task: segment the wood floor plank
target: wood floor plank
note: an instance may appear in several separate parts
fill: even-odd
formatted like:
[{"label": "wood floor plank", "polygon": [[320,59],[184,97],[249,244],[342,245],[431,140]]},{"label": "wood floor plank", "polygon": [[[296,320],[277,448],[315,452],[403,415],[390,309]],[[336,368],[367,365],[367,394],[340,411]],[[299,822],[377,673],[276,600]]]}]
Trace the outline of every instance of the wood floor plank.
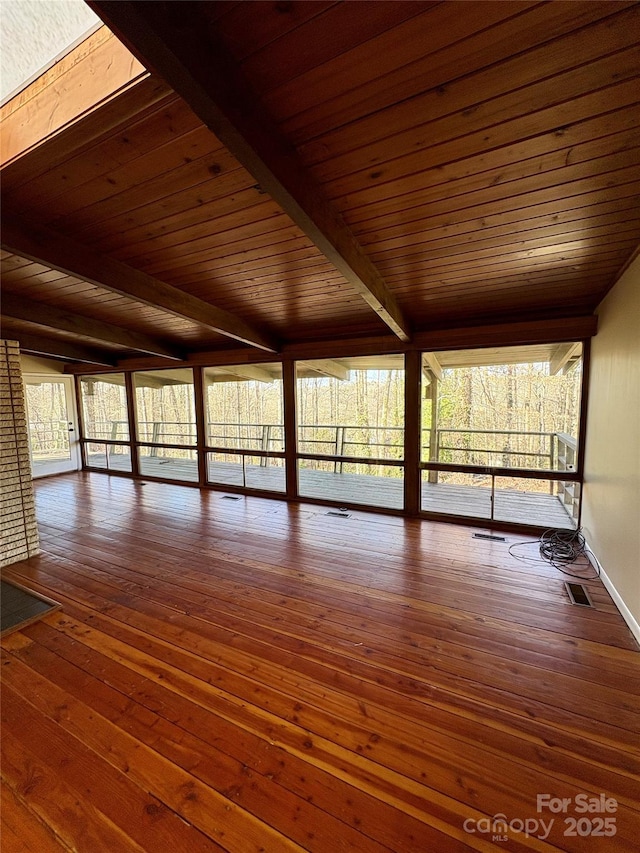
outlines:
[{"label": "wood floor plank", "polygon": [[[481,652],[471,655],[462,648],[452,648],[440,641],[433,647],[436,656],[420,651],[419,636],[408,643],[406,637],[381,643],[378,637],[355,632],[350,644],[346,638],[345,646],[349,660],[343,664],[343,670],[353,667],[353,646],[363,645],[362,654],[355,656],[368,662],[383,657],[386,671],[390,669],[408,677],[424,680],[425,666],[429,682],[435,680],[442,687],[447,686],[447,674],[455,673],[459,679],[482,682],[507,691],[514,676],[527,680],[533,686],[519,685],[516,694],[541,699],[555,689],[562,693],[561,707],[580,709],[586,699],[603,702],[602,714],[610,724],[616,719],[625,727],[635,728],[634,695],[621,688],[599,688],[593,683],[581,689],[582,679],[557,675],[530,667],[526,664],[504,666],[499,658],[484,656]],[[237,619],[225,620],[217,606],[214,611],[194,604],[179,605],[179,592],[166,604],[156,592],[147,593],[143,588],[139,604],[130,599],[126,602],[134,611],[129,618],[132,625],[138,621],[156,634],[177,633],[179,646],[188,629],[179,625],[180,620],[188,625],[191,618],[197,619],[197,635],[219,644],[232,643],[236,652],[243,648],[250,658],[255,654],[278,660],[287,646],[303,659],[308,634],[293,635],[292,642],[288,643],[282,626],[278,626],[277,641],[280,651],[271,653],[269,643],[276,639],[268,629],[258,632],[255,623]],[[109,594],[109,587],[79,578],[77,586],[61,580],[53,567],[51,577],[60,594],[62,587],[78,601],[88,594],[103,612],[115,613],[117,609],[102,593]],[[315,656],[319,660],[330,660],[333,666],[338,657],[331,657],[326,648],[331,641],[328,636]],[[122,621],[127,622],[126,610],[120,609]],[[326,629],[338,636],[339,630],[330,626]],[[358,634],[368,643],[356,642]],[[124,597],[119,596],[120,603],[125,603]],[[538,688],[538,682],[545,685],[543,689]],[[49,575],[41,570],[39,576]],[[630,713],[624,714],[625,706]]]},{"label": "wood floor plank", "polygon": [[[623,744],[612,736],[615,730],[608,728],[606,736],[598,731],[590,740],[589,749],[585,749],[585,720],[581,727],[570,731],[565,724],[572,719],[567,715],[561,715],[559,728],[554,723],[558,718],[557,712],[551,720],[543,721],[544,713],[534,712],[532,707],[503,708],[494,702],[489,717],[485,703],[461,692],[460,684],[453,684],[454,692],[439,683],[437,693],[427,681],[419,686],[414,677],[407,678],[396,662],[395,670],[383,659],[384,669],[378,672],[373,666],[365,669],[364,674],[370,683],[383,685],[427,704],[429,721],[442,722],[442,731],[469,732],[470,741],[496,744],[498,750],[506,751],[520,760],[528,748],[517,741],[514,749],[509,752],[505,740],[507,736],[526,737],[534,744],[533,763],[540,760],[545,746],[555,750],[559,748],[573,759],[592,761],[602,767],[611,768],[634,777],[638,775],[638,765],[629,754],[619,754]],[[158,623],[135,615],[128,609],[115,606],[99,608],[102,614],[79,607],[73,601],[61,596],[68,612],[92,625],[101,624],[109,634],[140,647],[141,641],[135,634],[143,639],[142,648],[149,648],[149,636],[158,635]],[[626,738],[626,749],[633,749],[636,736],[630,735]],[[351,660],[344,671],[349,673],[360,670]],[[544,757],[545,766],[552,766],[554,755],[550,753]],[[274,635],[274,642],[284,645],[282,635]],[[360,683],[359,696],[368,696]],[[172,629],[184,639],[182,629]],[[419,708],[417,716],[424,717],[423,708]],[[532,718],[536,719],[535,727],[529,723]],[[339,683],[338,670],[334,679]],[[386,700],[392,708],[395,702]],[[624,786],[619,792],[624,797]]]},{"label": "wood floor plank", "polygon": [[[131,841],[146,851],[159,844],[166,849],[178,849],[206,851],[225,849],[195,829],[193,825],[159,800],[131,781],[128,773],[126,759],[120,769],[115,770],[106,758],[87,747],[75,737],[68,735],[55,717],[68,710],[63,707],[54,707],[44,711],[37,709],[5,683],[3,687],[2,719],[4,727],[33,754],[37,755],[45,765],[62,776],[76,793],[94,796],[108,819],[119,824],[126,837],[127,846]],[[247,849],[260,849],[258,845]],[[288,849],[285,844],[280,849]]]},{"label": "wood floor plank", "polygon": [[[514,675],[519,678],[518,693],[542,701],[561,696],[563,707],[580,711],[585,701],[589,701],[591,714],[608,723],[637,732],[639,723],[633,698],[622,688],[600,687],[592,682],[586,687],[581,679],[539,672],[525,663],[508,667],[497,667],[478,654],[475,660],[467,661],[464,657],[446,660],[444,665],[448,671],[461,678],[474,680],[482,677],[488,664],[489,670],[484,679],[500,689],[509,691]],[[129,582],[119,585],[116,581],[115,586],[139,598],[147,599],[148,603],[140,603],[137,608],[163,623],[163,606],[169,609],[166,619],[171,621],[176,609],[189,617],[207,622],[198,626],[198,631],[217,644],[216,655],[223,661],[229,638],[233,639],[234,655],[246,654],[246,666],[255,670],[254,659],[267,656],[276,661],[282,658],[283,648],[272,654],[268,642],[252,642],[250,638],[252,632],[246,623],[240,622],[231,625],[234,634],[226,635],[224,626],[219,630],[219,610],[200,603],[198,594],[191,594],[172,585],[165,594],[160,581],[152,589]],[[419,667],[428,666],[431,673],[440,667],[441,657],[446,648],[444,644],[437,657],[416,656],[416,667],[411,674],[419,678]],[[276,676],[269,672],[264,678],[267,684]],[[296,666],[296,659],[287,660],[287,667]],[[234,658],[233,669],[241,667],[240,661]],[[54,567],[53,576],[58,576]]]},{"label": "wood floor plank", "polygon": [[[143,853],[144,849],[109,820],[92,801],[90,788],[84,796],[65,782],[61,774],[54,771],[35,752],[5,729],[2,734],[2,775],[25,801],[28,806],[51,831],[63,839],[70,849],[86,849],[104,852],[125,853],[132,851]],[[34,823],[23,814],[20,829],[20,835],[34,831]]]},{"label": "wood floor plank", "polygon": [[[180,766],[118,727],[64,690],[7,657],[3,658],[5,684],[22,694],[30,696],[30,705],[36,708],[44,715],[49,714],[51,708],[56,709],[55,722],[87,747],[104,756],[110,765],[123,772],[144,790],[154,789],[166,807],[182,815],[209,838],[217,838],[224,849],[237,849],[244,844],[249,849],[260,850],[264,845],[271,850],[300,850],[297,845],[254,818],[234,801],[234,789],[231,785],[222,795]],[[200,760],[199,749],[191,747],[190,763],[197,764]],[[189,755],[190,744],[179,741],[174,746],[182,747],[183,755]]]},{"label": "wood floor plank", "polygon": [[[469,620],[469,614],[480,615],[509,623],[580,636],[587,640],[612,644],[623,642],[626,648],[635,649],[634,641],[620,635],[618,631],[609,631],[610,625],[618,625],[617,613],[576,613],[574,609],[562,606],[556,614],[550,610],[548,599],[545,605],[537,608],[528,602],[513,600],[506,606],[492,597],[480,596],[481,610],[472,606],[460,595],[458,601],[452,594],[440,595],[436,586],[430,594],[426,583],[418,596],[404,595],[408,584],[400,592],[396,590],[379,590],[368,583],[369,595],[367,606],[374,606],[383,601],[391,608],[402,608],[411,603],[418,611],[436,611],[444,598],[449,607],[457,612],[461,620]],[[332,587],[328,591],[326,572],[322,580],[315,579],[311,573],[306,578],[297,571],[294,582],[313,593],[313,600],[333,604],[334,596],[339,595],[342,601],[350,601],[355,595],[357,607],[362,600],[357,585],[348,576],[350,556],[332,554],[332,563],[343,569],[342,579],[333,581]],[[275,570],[260,575],[260,586],[277,594],[291,593],[292,572]],[[261,532],[257,531],[249,541],[234,544],[234,549],[245,561],[264,557],[264,551],[260,549]],[[173,551],[179,564],[184,561],[184,550],[175,545],[165,545],[164,553],[169,554]],[[142,557],[154,555],[152,546],[141,545],[140,552]],[[368,578],[359,578],[359,583],[367,583]],[[285,575],[287,582],[281,580],[278,575]],[[114,532],[114,544],[120,540]],[[219,536],[224,536],[224,531],[218,531]],[[90,541],[81,540],[88,546]],[[344,552],[350,547],[345,545]],[[429,595],[435,600],[429,601]]]},{"label": "wood floor plank", "polygon": [[62,840],[51,832],[50,828],[40,822],[26,805],[6,782],[2,781],[0,785],[0,809],[2,816],[2,848],[5,853],[58,853],[69,849]]},{"label": "wood floor plank", "polygon": [[[43,645],[35,641],[15,655],[33,670],[55,674],[56,682],[128,731],[211,785],[225,790],[235,802],[252,811],[273,814],[283,801],[289,806],[293,833],[302,835],[311,849],[321,849],[327,838],[338,836],[355,849],[372,850],[382,849],[368,840],[378,838],[386,849],[399,841],[408,846],[432,843],[436,840],[427,827],[408,817],[390,834],[388,823],[379,824],[377,818],[381,809],[390,813],[390,809],[379,801],[362,796],[358,790],[339,781],[247,732],[237,732],[222,719],[203,711],[200,715],[177,695],[159,685],[155,693],[144,679],[137,680],[120,665],[94,654],[89,660],[103,678],[99,681],[86,674],[86,658],[75,658],[77,665],[48,649],[45,636]],[[74,650],[60,642],[51,646],[73,658]],[[330,794],[337,786],[344,789],[344,798],[340,801]],[[357,814],[344,803],[357,800]]]},{"label": "wood floor plank", "polygon": [[[486,719],[474,720],[452,716],[452,710],[444,711],[430,701],[428,695],[415,689],[416,685],[405,680],[394,683],[390,677],[387,685],[381,686],[382,675],[370,675],[367,680],[354,677],[353,668],[340,671],[337,667],[331,682],[333,689],[332,702],[324,701],[324,707],[332,709],[336,719],[345,718],[357,724],[365,722],[389,736],[395,732],[404,744],[422,748],[424,736],[446,750],[457,752],[462,748],[481,766],[489,759],[484,750],[488,749],[494,754],[489,758],[493,764],[501,762],[503,754],[507,754],[510,761],[535,769],[543,761],[546,772],[556,774],[566,780],[580,775],[580,761],[593,759],[600,768],[599,783],[633,808],[636,804],[635,796],[637,791],[632,777],[640,775],[640,761],[628,755],[624,767],[617,768],[620,772],[610,772],[602,765],[607,761],[605,751],[577,758],[563,753],[562,758],[538,743],[523,743],[521,733],[506,732],[504,728],[494,731],[487,726]],[[86,621],[110,634],[114,633],[132,645],[137,643],[130,630],[117,628],[104,617],[95,614]],[[290,718],[297,723],[302,706],[296,701]],[[318,698],[307,687],[304,691],[310,702],[319,705]],[[40,637],[48,630],[43,627],[29,635]],[[418,729],[411,722],[422,717],[427,715]],[[287,687],[278,681],[279,688],[284,691]],[[219,675],[215,683],[224,684]],[[252,680],[257,680],[256,673],[251,672]],[[616,762],[609,759],[610,765],[616,766]],[[264,692],[264,683],[259,692]]]},{"label": "wood floor plank", "polygon": [[[439,851],[494,850],[490,835],[465,831],[464,822],[503,813],[510,817],[535,817],[537,793],[568,797],[605,794],[617,800],[615,850],[633,850],[640,827],[639,672],[637,647],[599,579],[587,581],[595,606],[590,613],[571,606],[563,595],[563,576],[547,564],[515,560],[508,547],[524,538],[510,535],[504,543],[477,541],[466,528],[355,512],[347,522],[327,517],[323,508],[256,498],[227,503],[220,494],[150,481],[143,483],[86,473],[36,483],[42,554],[4,569],[3,574],[62,602],[62,610],[2,640],[4,796],[8,800],[6,849],[16,848],[21,823],[27,840],[45,831],[55,850],[266,850]],[[504,850],[583,851],[584,839],[565,836],[561,819],[546,838],[510,833]]]},{"label": "wood floor plank", "polygon": [[[584,682],[607,685],[619,690],[620,680],[616,672],[608,668],[584,665],[577,653],[570,662],[552,654],[551,650],[537,651],[521,650],[506,638],[501,643],[498,637],[486,638],[475,637],[476,646],[472,653],[464,643],[464,635],[457,631],[441,631],[437,639],[422,632],[410,633],[410,626],[403,625],[403,632],[390,630],[381,619],[356,622],[341,601],[332,609],[311,604],[293,594],[283,598],[263,589],[238,588],[238,584],[225,578],[216,566],[216,591],[212,593],[206,572],[192,568],[176,577],[175,569],[167,568],[164,572],[157,564],[146,571],[142,563],[138,562],[134,570],[120,567],[111,562],[83,556],[84,566],[107,571],[118,577],[124,577],[127,571],[129,579],[142,584],[169,582],[196,594],[207,595],[216,609],[216,624],[268,640],[275,619],[279,635],[291,636],[298,644],[304,643],[313,632],[315,644],[322,645],[322,655],[330,655],[335,642],[351,653],[364,639],[380,653],[387,649],[391,655],[397,655],[400,648],[409,656],[417,649],[457,657],[463,654],[467,660],[503,668],[506,648],[511,649],[511,659],[533,664],[543,669],[570,674]],[[624,682],[624,692],[640,695],[640,680],[631,674]],[[67,556],[64,564],[73,571],[77,571],[77,557],[72,560]],[[286,602],[286,612],[281,608]]]}]

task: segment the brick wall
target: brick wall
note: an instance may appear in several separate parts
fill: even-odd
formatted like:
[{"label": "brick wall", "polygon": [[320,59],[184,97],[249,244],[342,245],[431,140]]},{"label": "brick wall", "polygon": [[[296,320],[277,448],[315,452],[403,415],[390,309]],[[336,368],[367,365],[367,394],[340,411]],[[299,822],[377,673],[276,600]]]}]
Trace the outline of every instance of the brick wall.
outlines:
[{"label": "brick wall", "polygon": [[39,553],[39,546],[29,452],[27,422],[18,343],[12,341],[0,341],[0,522],[1,530],[0,553],[0,566],[4,566],[35,555]]}]

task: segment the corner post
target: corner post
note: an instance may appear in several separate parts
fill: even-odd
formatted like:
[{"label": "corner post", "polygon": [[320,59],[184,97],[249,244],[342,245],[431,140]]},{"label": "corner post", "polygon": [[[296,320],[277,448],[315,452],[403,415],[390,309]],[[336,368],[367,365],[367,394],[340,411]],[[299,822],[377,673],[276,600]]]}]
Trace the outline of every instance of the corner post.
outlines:
[{"label": "corner post", "polygon": [[405,471],[404,482],[404,509],[406,514],[410,516],[418,516],[420,509],[420,495],[421,473],[419,465],[420,461],[421,417],[421,354],[419,350],[410,350],[405,353],[405,425],[404,448]]},{"label": "corner post", "polygon": [[283,379],[284,421],[285,453],[286,487],[286,499],[295,499],[298,495],[297,448],[297,412],[296,389],[296,366],[295,361],[287,359],[282,362]]}]

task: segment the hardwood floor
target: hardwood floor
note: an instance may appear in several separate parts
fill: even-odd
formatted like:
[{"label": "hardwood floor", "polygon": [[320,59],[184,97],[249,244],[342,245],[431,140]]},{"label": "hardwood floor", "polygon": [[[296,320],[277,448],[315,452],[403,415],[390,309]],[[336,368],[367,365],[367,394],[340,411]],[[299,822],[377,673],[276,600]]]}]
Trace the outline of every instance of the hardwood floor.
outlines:
[{"label": "hardwood floor", "polygon": [[[521,563],[507,552],[517,535],[499,543],[474,539],[469,528],[355,512],[347,519],[326,516],[324,508],[246,497],[230,502],[219,493],[85,472],[36,483],[42,555],[4,569],[4,575],[63,603],[63,610],[2,639],[2,753],[3,853],[18,851],[234,851],[381,851],[433,853],[468,850],[635,850],[640,829],[639,660],[638,647],[599,580],[587,582],[595,610],[569,605],[561,573],[544,563]],[[579,814],[573,797],[602,794],[617,801],[616,812]],[[577,828],[603,831],[597,817],[615,818],[615,837],[564,834],[571,816],[588,820]],[[571,799],[567,813],[537,812],[537,794]],[[502,826],[492,833],[482,820],[500,813],[511,823],[505,840]]]},{"label": "hardwood floor", "polygon": [[[404,500],[402,478],[322,471],[302,467],[299,471],[299,493],[302,497],[343,502],[347,506],[364,505],[402,510]],[[538,526],[544,528],[575,529],[575,522],[558,496],[543,492],[525,491],[528,482],[521,481],[523,491],[496,487],[495,520]],[[423,511],[470,517],[491,519],[491,494],[490,477],[482,485],[459,485],[440,482],[436,484],[430,483],[424,478],[421,487],[421,507]],[[271,463],[268,467],[247,464],[244,480],[242,464],[215,462],[208,465],[209,481],[215,485],[243,487],[284,493],[286,488],[284,469]],[[148,456],[141,459],[142,476],[194,482],[199,479],[196,460]],[[131,461],[128,454],[113,454],[108,459],[108,467],[104,455],[89,454],[88,462],[91,467],[107,467],[111,470],[131,472]]]}]

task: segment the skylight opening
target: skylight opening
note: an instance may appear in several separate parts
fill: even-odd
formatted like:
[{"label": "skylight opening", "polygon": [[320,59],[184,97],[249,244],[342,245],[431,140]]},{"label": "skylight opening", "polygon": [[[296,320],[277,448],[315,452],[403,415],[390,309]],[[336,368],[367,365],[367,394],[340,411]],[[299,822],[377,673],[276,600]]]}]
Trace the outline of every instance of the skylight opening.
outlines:
[{"label": "skylight opening", "polygon": [[58,61],[79,43],[101,26],[101,21],[82,0],[0,0],[0,102],[4,103],[14,97]]}]

